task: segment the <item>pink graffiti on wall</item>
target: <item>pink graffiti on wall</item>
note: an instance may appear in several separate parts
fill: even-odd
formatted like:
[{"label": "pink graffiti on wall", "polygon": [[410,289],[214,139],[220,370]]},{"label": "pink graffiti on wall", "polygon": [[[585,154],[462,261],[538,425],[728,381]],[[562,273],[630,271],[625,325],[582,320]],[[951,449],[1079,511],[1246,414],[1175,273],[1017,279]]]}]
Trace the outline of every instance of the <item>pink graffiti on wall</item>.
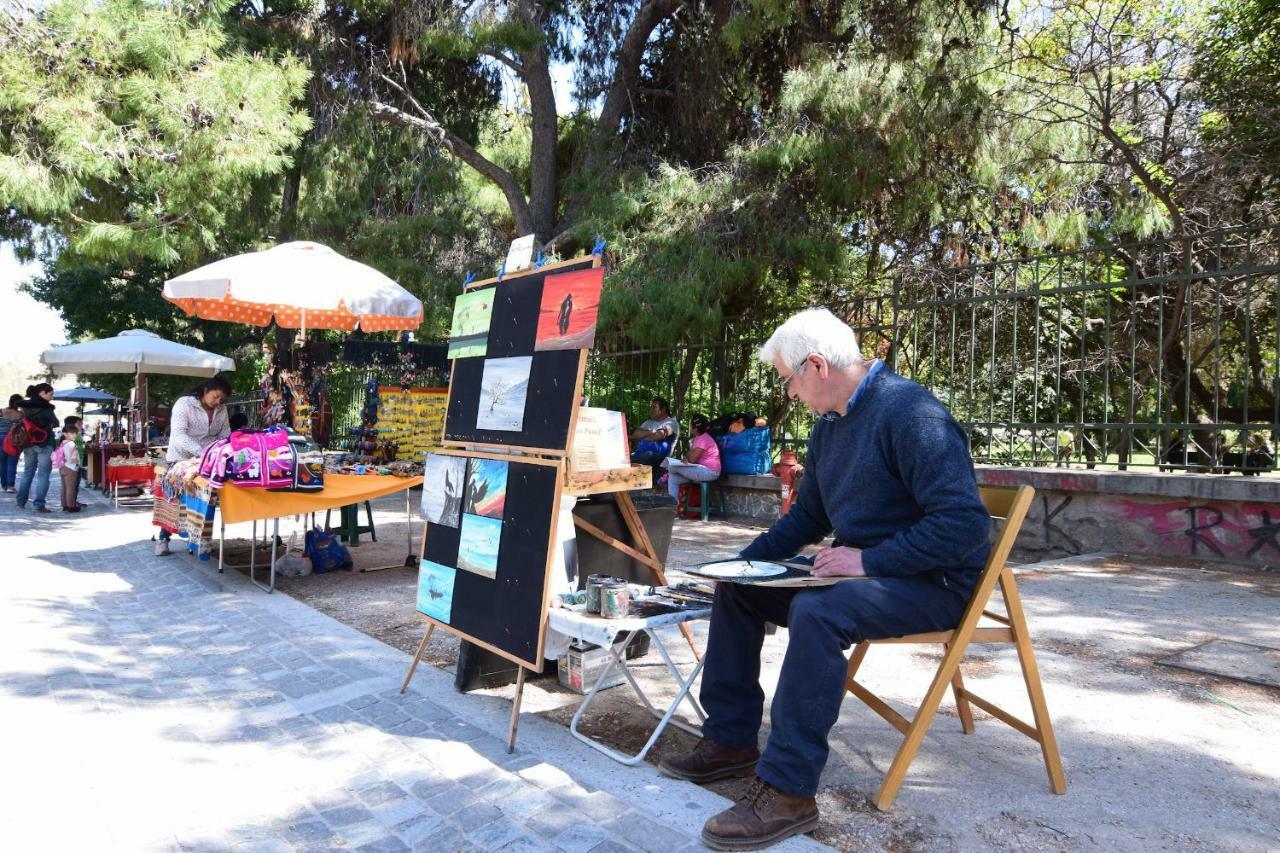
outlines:
[{"label": "pink graffiti on wall", "polygon": [[1208,553],[1221,557],[1236,556],[1252,557],[1265,549],[1280,556],[1280,517],[1272,521],[1272,505],[1236,503],[1197,503],[1186,501],[1174,501],[1157,503],[1120,499],[1106,502],[1126,519],[1149,522],[1154,534],[1172,544],[1181,536],[1185,545],[1170,549],[1194,555]]}]

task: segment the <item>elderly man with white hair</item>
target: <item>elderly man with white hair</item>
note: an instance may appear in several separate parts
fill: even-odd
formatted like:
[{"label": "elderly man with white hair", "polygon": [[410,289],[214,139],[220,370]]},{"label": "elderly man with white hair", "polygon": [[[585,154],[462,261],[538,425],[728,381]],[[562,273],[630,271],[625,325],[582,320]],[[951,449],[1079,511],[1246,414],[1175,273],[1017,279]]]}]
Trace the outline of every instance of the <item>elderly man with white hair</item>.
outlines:
[{"label": "elderly man with white hair", "polygon": [[[759,849],[815,827],[819,818],[815,795],[828,754],[828,734],[837,719],[845,691],[846,649],[861,641],[956,627],[988,555],[990,520],[979,495],[965,434],[943,405],[923,387],[897,375],[881,361],[862,360],[853,331],[830,312],[816,308],[786,320],[760,350],[760,359],[776,368],[787,396],[802,402],[819,416],[809,441],[805,475],[793,508],[739,554],[744,559],[787,559],[834,532],[834,541],[813,559],[814,575],[866,577],[862,580],[803,590],[719,583],[711,623],[700,697],[707,714],[702,741],[692,753],[666,757],[659,766],[663,774],[700,783],[755,773],[755,781],[741,801],[707,821],[701,838],[710,847],[726,850]],[[762,754],[757,747],[765,697],[759,683],[760,654],[767,622],[789,627],[789,640],[771,710],[771,732]]]}]

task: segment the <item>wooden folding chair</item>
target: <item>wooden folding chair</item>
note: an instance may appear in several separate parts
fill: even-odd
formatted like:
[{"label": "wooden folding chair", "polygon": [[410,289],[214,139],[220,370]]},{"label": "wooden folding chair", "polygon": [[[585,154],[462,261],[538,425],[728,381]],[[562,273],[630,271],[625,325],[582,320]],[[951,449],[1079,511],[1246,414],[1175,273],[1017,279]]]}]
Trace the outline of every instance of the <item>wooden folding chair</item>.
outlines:
[{"label": "wooden folding chair", "polygon": [[[880,810],[888,810],[925,735],[948,686],[952,687],[964,733],[974,733],[971,703],[1040,744],[1053,793],[1064,794],[1067,788],[1020,597],[1012,571],[1005,563],[1033,498],[1034,489],[1026,485],[1016,488],[981,488],[981,498],[992,517],[1005,520],[960,623],[956,629],[859,643],[850,657],[846,687],[905,736],[874,801]],[[854,679],[871,645],[883,643],[942,644],[944,653],[929,690],[911,722]],[[1016,647],[1033,714],[1033,726],[967,690],[963,682],[960,663],[970,643],[1010,643]],[[986,610],[997,583],[1001,588],[1006,616]],[[978,625],[984,617],[1000,626]]]}]

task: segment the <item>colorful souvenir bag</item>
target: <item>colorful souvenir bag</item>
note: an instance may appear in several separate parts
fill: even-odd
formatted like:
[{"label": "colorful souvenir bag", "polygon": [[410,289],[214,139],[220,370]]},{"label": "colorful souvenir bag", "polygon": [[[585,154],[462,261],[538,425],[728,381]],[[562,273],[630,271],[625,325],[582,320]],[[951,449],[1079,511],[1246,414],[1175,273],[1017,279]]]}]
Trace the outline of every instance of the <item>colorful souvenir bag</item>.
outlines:
[{"label": "colorful souvenir bag", "polygon": [[275,491],[316,492],[324,489],[324,460],[323,453],[317,444],[307,436],[291,433],[289,439],[293,460],[292,485],[285,487],[271,489]]},{"label": "colorful souvenir bag", "polygon": [[200,472],[215,488],[221,488],[226,482],[245,487],[272,488],[291,488],[294,481],[295,456],[290,444],[288,431],[278,426],[261,431],[253,430],[241,430],[231,433],[227,439],[218,441],[208,447],[202,458]]}]

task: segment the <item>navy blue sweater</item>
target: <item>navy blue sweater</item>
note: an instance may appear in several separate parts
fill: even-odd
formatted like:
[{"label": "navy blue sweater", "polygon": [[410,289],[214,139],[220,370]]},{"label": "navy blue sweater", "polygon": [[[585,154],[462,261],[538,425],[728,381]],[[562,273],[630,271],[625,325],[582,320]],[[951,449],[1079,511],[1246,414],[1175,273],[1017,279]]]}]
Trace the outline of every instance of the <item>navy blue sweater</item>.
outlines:
[{"label": "navy blue sweater", "polygon": [[923,387],[884,368],[868,380],[852,409],[836,420],[819,419],[810,437],[804,478],[792,509],[744,550],[740,556],[751,559],[786,559],[834,531],[837,544],[863,549],[863,563],[868,576],[897,577],[928,572],[940,583],[950,581],[963,588],[972,588],[988,556],[991,520],[980,499],[966,437],[944,406]]}]

